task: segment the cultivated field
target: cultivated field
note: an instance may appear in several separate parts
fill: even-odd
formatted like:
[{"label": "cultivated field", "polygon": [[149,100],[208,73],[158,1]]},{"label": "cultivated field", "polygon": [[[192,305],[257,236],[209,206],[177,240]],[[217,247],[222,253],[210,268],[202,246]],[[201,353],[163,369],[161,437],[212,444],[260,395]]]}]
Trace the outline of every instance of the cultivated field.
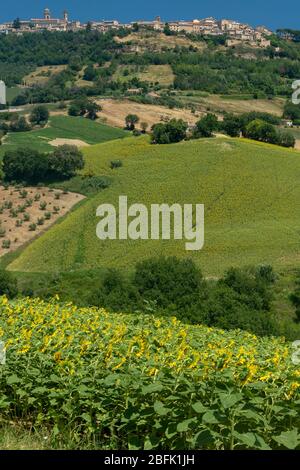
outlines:
[{"label": "cultivated field", "polygon": [[[21,255],[9,265],[9,269],[20,271],[60,271],[114,267],[131,269],[137,260],[159,255],[189,256],[201,267],[206,275],[218,275],[230,266],[240,266],[249,264],[270,263],[276,270],[292,266],[300,260],[299,243],[300,217],[300,188],[298,183],[300,172],[299,152],[269,145],[236,139],[222,138],[206,139],[165,146],[150,146],[147,137],[141,137],[109,142],[84,149],[86,164],[85,172],[108,176],[113,179],[111,186],[88,201],[84,206],[73,212],[60,224],[49,231],[23,251]],[[95,215],[98,204],[110,202],[117,206],[120,194],[127,195],[129,204],[136,202],[145,203],[148,208],[151,203],[205,203],[205,248],[199,252],[185,252],[184,241],[100,241],[96,236],[96,226],[99,220]],[[124,165],[116,170],[110,169],[110,162],[115,159],[121,159]]]},{"label": "cultivated field", "polygon": [[59,190],[55,190],[47,188],[26,187],[18,189],[14,187],[6,187],[0,186],[0,257],[9,252],[14,251],[18,248],[46,230],[69,211],[72,207],[84,198],[82,195],[71,193],[66,194]]},{"label": "cultivated field", "polygon": [[215,95],[208,95],[195,91],[189,92],[179,92],[177,98],[186,103],[191,103],[199,110],[203,112],[208,111],[218,113],[230,112],[239,114],[254,111],[270,113],[280,117],[282,116],[285,100],[281,98],[275,98],[271,100],[265,99],[252,99],[235,96]]},{"label": "cultivated field", "polygon": [[36,431],[36,436],[46,436],[47,445],[51,448],[147,449],[258,449],[262,450],[299,448],[299,415],[296,408],[299,398],[299,368],[291,362],[292,346],[280,338],[258,338],[250,333],[239,331],[224,331],[199,325],[195,326],[184,325],[175,318],[160,318],[156,316],[112,314],[103,309],[89,308],[78,308],[70,303],[44,302],[38,299],[22,299],[12,302],[0,296],[1,311],[0,322],[0,339],[6,341],[9,360],[0,375],[0,388],[3,397],[1,415],[4,423],[19,422]]},{"label": "cultivated field", "polygon": [[114,75],[114,79],[126,82],[134,77],[136,77],[142,81],[153,83],[157,82],[163,87],[167,87],[174,83],[174,75],[172,69],[170,65],[161,65],[139,66],[132,66],[120,65]]},{"label": "cultivated field", "polygon": [[42,151],[51,151],[58,143],[57,138],[61,144],[65,143],[78,145],[80,147],[86,146],[111,140],[121,138],[127,135],[125,131],[108,126],[99,122],[95,122],[85,118],[57,115],[51,117],[49,124],[44,128],[34,130],[29,132],[9,133],[7,137],[3,139],[3,144],[0,148],[0,156],[7,150],[18,147],[28,147]]},{"label": "cultivated field", "polygon": [[[199,119],[199,115],[192,114],[190,110],[184,109],[169,109],[163,106],[143,104],[128,100],[101,99],[98,102],[102,107],[101,117],[104,118],[107,123],[113,126],[124,127],[125,123],[125,117],[129,114],[136,114],[140,118],[140,122],[145,122],[149,125],[149,129],[154,124],[163,120],[175,118],[178,119],[183,119],[191,124],[195,123]],[[139,127],[138,123],[137,127]]]}]

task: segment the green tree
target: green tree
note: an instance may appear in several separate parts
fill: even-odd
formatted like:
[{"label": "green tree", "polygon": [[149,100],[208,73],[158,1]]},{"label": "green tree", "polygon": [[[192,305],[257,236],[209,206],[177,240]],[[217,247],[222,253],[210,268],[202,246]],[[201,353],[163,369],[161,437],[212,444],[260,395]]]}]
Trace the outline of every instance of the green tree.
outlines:
[{"label": "green tree", "polygon": [[42,105],[38,105],[33,108],[30,114],[30,115],[29,119],[32,124],[37,125],[44,125],[48,122],[49,118],[49,112],[47,107]]},{"label": "green tree", "polygon": [[296,141],[296,140],[292,133],[285,131],[277,131],[277,140],[279,145],[284,147],[291,148],[295,147]]},{"label": "green tree", "polygon": [[49,160],[49,166],[50,170],[56,175],[61,178],[68,178],[74,175],[77,170],[83,169],[84,165],[84,161],[82,152],[78,150],[77,146],[64,145],[56,148],[55,151],[48,156]]},{"label": "green tree", "polygon": [[238,137],[240,136],[241,128],[242,125],[239,116],[237,116],[233,114],[225,114],[224,119],[222,123],[222,128],[225,132],[227,134],[232,137]]},{"label": "green tree", "polygon": [[86,108],[87,110],[87,118],[93,120],[97,119],[98,116],[97,113],[102,110],[102,107],[95,102],[91,101],[89,101]]},{"label": "green tree", "polygon": [[169,23],[165,23],[164,29],[163,30],[164,34],[168,36],[172,35],[172,32],[170,28]]},{"label": "green tree", "polygon": [[199,300],[199,297],[205,289],[205,283],[203,279],[201,271],[196,267],[192,260],[188,259],[180,260],[174,257],[166,258],[153,258],[137,263],[133,283],[142,298],[149,301],[155,301],[160,308],[166,308],[171,305],[184,308],[193,304]]},{"label": "green tree", "polygon": [[40,153],[34,149],[26,148],[17,148],[19,149],[7,151],[4,155],[3,160],[3,169],[6,181],[17,181],[36,182],[43,181],[45,178],[49,169],[47,154]]},{"label": "green tree", "polygon": [[97,73],[93,65],[91,64],[87,66],[84,71],[83,79],[88,81],[92,81],[96,78],[97,74]]},{"label": "green tree", "polygon": [[265,122],[259,119],[255,119],[255,120],[250,122],[246,127],[244,134],[248,138],[260,141],[274,144],[278,143],[278,138],[277,134],[276,129],[273,125]]},{"label": "green tree", "polygon": [[7,297],[12,298],[16,296],[18,292],[17,283],[16,279],[8,272],[3,270],[0,270],[0,295],[6,295]]},{"label": "green tree", "polygon": [[21,27],[21,23],[20,18],[16,18],[13,22],[13,28],[16,29],[20,29]]},{"label": "green tree", "polygon": [[86,25],[86,32],[91,32],[92,30],[92,22],[90,21],[88,21]]},{"label": "green tree", "polygon": [[139,122],[139,117],[135,114],[128,114],[125,119],[126,128],[131,131],[135,129],[135,125]]},{"label": "green tree", "polygon": [[219,126],[217,116],[211,113],[208,113],[208,114],[200,119],[196,124],[196,126],[193,134],[194,138],[205,137],[212,137],[213,133],[213,131],[217,130]]},{"label": "green tree", "polygon": [[179,120],[173,119],[166,123],[159,123],[152,126],[152,132],[151,137],[152,143],[159,144],[167,144],[179,142],[186,138],[186,132],[188,127],[186,122],[180,119]]}]

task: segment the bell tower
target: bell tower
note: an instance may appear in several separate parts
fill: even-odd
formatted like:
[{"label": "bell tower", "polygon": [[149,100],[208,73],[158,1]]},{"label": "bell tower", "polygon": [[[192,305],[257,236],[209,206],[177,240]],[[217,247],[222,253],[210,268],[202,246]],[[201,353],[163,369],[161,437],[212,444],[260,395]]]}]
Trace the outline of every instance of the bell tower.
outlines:
[{"label": "bell tower", "polygon": [[66,9],[63,14],[63,16],[65,23],[68,23],[69,19],[68,12]]},{"label": "bell tower", "polygon": [[51,18],[50,10],[47,8],[45,8],[44,13],[44,19],[46,20],[50,20]]}]

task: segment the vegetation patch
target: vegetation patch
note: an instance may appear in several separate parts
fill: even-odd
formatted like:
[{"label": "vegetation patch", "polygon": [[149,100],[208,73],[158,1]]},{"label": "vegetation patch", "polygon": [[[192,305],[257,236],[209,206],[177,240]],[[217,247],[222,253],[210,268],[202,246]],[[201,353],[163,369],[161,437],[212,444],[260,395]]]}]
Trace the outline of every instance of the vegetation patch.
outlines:
[{"label": "vegetation patch", "polygon": [[201,326],[185,326],[174,318],[165,319],[147,315],[113,315],[102,309],[89,308],[80,309],[71,304],[60,305],[56,300],[49,303],[38,300],[22,299],[11,302],[1,297],[0,337],[7,347],[7,364],[1,367],[1,394],[2,422],[21,421],[30,422],[30,427],[43,426],[48,428],[52,446],[61,446],[65,435],[71,435],[77,446],[94,442],[96,435],[99,448],[128,449],[297,449],[300,445],[298,404],[299,398],[299,369],[291,361],[292,347],[281,339],[261,338],[241,331],[229,332]]},{"label": "vegetation patch", "polygon": [[[81,208],[70,214],[64,222],[50,231],[30,246],[10,265],[10,269],[21,271],[65,271],[69,269],[89,269],[115,267],[131,270],[136,260],[158,255],[186,257],[184,242],[171,240],[164,243],[152,240],[139,240],[133,243],[129,240],[112,240],[100,241],[96,235],[97,218],[95,214],[98,206],[104,202],[118,205],[119,194],[127,194],[129,204],[137,201],[148,206],[152,203],[190,203],[194,201],[205,204],[205,245],[203,250],[191,254],[193,260],[208,275],[218,275],[230,266],[265,263],[273,265],[275,269],[292,266],[299,257],[298,243],[299,219],[296,209],[300,196],[297,179],[300,169],[300,159],[297,151],[258,142],[225,138],[196,140],[163,146],[150,145],[147,135],[109,142],[84,149],[85,161],[85,173],[112,178],[113,184],[103,192],[95,195]],[[117,170],[111,168],[112,160],[122,160],[122,167]],[[232,147],[230,151],[222,149],[221,145],[230,143]]]}]

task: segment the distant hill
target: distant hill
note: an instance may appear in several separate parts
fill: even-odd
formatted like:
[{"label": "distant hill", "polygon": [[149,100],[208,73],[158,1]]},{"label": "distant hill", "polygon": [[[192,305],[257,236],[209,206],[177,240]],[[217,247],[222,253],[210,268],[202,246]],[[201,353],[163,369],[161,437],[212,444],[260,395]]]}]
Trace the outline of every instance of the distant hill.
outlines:
[{"label": "distant hill", "polygon": [[[199,140],[164,146],[149,145],[147,137],[117,140],[84,149],[86,164],[85,172],[112,177],[112,185],[87,201],[65,219],[27,247],[9,266],[10,270],[36,272],[78,270],[102,267],[120,267],[130,271],[138,260],[161,254],[192,257],[207,275],[217,275],[230,266],[238,266],[255,263],[272,263],[277,269],[294,265],[299,258],[300,208],[300,153],[269,145],[237,139],[221,138]],[[140,202],[148,206],[152,203],[205,203],[205,248],[199,252],[185,252],[183,241],[100,241],[96,236],[96,209],[99,204],[106,202],[117,204],[119,195],[127,195],[130,204]],[[124,166],[115,170],[110,170],[110,161],[121,158]]]}]

